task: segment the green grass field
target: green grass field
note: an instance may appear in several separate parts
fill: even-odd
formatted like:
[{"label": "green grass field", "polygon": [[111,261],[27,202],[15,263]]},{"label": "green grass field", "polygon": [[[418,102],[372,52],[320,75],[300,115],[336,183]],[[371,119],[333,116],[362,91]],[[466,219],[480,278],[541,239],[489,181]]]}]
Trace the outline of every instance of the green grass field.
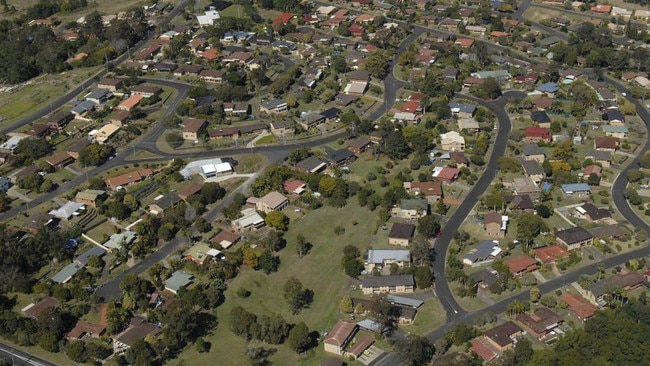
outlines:
[{"label": "green grass field", "polygon": [[[208,364],[216,355],[234,365],[244,364],[248,362],[244,356],[248,342],[230,332],[229,314],[232,308],[238,305],[257,315],[268,313],[280,313],[288,322],[295,323],[305,321],[311,331],[327,331],[334,325],[338,318],[337,312],[341,297],[348,291],[353,282],[344,273],[340,265],[343,247],[349,244],[356,245],[363,251],[368,247],[376,219],[376,214],[358,206],[353,198],[345,208],[339,209],[325,206],[291,223],[289,231],[285,235],[289,245],[279,253],[281,261],[279,272],[267,275],[260,271],[245,269],[230,283],[226,294],[226,302],[217,310],[219,322],[217,329],[206,340],[213,344],[210,353],[197,353],[192,346],[177,359],[169,363],[174,365],[183,362],[197,364]],[[283,297],[282,286],[291,275],[300,279],[305,287],[314,290],[314,301],[309,308],[304,310],[298,315],[292,316]],[[295,364],[318,365],[322,357],[322,344],[318,347],[310,357],[302,359],[285,345],[266,345],[278,349],[269,359],[272,363],[284,365]],[[298,234],[302,234],[314,247],[306,257],[299,258],[295,250],[295,240]],[[252,292],[251,297],[243,299],[237,296],[236,292],[241,286]],[[334,235],[333,228],[339,225],[346,229],[345,234],[338,236]],[[353,225],[353,221],[358,221],[358,225]]]}]

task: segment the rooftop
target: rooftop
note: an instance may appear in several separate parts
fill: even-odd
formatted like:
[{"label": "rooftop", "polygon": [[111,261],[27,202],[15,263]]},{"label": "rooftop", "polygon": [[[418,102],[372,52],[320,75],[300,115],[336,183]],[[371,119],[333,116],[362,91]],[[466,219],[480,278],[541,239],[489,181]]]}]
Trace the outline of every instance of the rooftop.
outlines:
[{"label": "rooftop", "polygon": [[361,285],[364,288],[386,287],[401,286],[414,286],[414,280],[412,275],[393,275],[391,276],[373,276],[367,277],[360,279]]},{"label": "rooftop", "polygon": [[344,320],[339,320],[335,326],[331,330],[324,341],[324,343],[330,344],[342,347],[349,338],[357,331],[358,327],[356,324],[343,321]]},{"label": "rooftop", "polygon": [[579,226],[578,226],[556,232],[555,235],[557,238],[570,245],[571,244],[580,242],[594,238],[593,235],[583,228]]},{"label": "rooftop", "polygon": [[395,223],[391,229],[389,234],[389,238],[408,239],[412,238],[415,231],[416,225],[399,223]]},{"label": "rooftop", "polygon": [[511,321],[505,323],[497,326],[485,332],[484,336],[490,339],[500,346],[504,347],[514,342],[512,336],[522,331],[522,329]]},{"label": "rooftop", "polygon": [[409,250],[372,250],[372,249],[368,251],[366,262],[376,264],[383,264],[387,260],[397,261],[410,262],[411,260],[411,254]]}]

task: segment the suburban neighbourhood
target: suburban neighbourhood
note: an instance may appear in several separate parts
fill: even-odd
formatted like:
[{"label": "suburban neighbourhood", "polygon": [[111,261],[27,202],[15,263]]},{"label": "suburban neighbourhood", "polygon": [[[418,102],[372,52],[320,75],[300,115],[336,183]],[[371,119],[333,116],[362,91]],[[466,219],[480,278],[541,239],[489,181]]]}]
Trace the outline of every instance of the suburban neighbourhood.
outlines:
[{"label": "suburban neighbourhood", "polygon": [[644,1],[608,2],[438,0],[238,1],[97,2],[40,0],[26,3],[4,2],[0,86],[0,154],[1,288],[0,365],[163,365],[244,364],[365,365],[515,365],[650,364],[643,346],[650,329],[650,250],[650,141],[647,134],[650,121],[650,14]]}]

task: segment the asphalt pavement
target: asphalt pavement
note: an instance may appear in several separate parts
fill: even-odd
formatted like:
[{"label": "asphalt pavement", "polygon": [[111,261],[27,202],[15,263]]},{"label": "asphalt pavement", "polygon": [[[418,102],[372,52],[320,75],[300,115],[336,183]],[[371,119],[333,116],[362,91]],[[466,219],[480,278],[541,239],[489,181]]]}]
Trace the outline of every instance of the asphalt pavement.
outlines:
[{"label": "asphalt pavement", "polygon": [[2,343],[0,343],[0,358],[8,361],[12,363],[12,365],[19,366],[27,365],[36,366],[56,366],[56,364],[47,361],[36,357],[28,353],[22,351],[15,348]]}]

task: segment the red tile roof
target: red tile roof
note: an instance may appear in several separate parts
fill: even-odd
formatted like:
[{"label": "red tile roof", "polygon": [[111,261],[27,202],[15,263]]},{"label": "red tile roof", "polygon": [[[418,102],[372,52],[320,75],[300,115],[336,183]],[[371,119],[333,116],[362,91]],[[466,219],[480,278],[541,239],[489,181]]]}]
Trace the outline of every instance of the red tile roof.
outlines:
[{"label": "red tile roof", "polygon": [[516,257],[511,258],[505,261],[505,264],[508,266],[512,273],[517,273],[531,269],[534,266],[536,266],[537,262],[536,260],[526,255],[521,255]]},{"label": "red tile roof", "polygon": [[444,167],[440,172],[437,177],[437,178],[445,180],[452,180],[456,178],[460,172],[460,170],[455,168],[448,167]]},{"label": "red tile roof", "polygon": [[557,245],[553,246],[549,246],[541,248],[534,249],[535,255],[542,263],[551,263],[556,261],[556,260],[568,257],[570,253]]},{"label": "red tile roof", "polygon": [[567,292],[561,296],[561,300],[565,302],[576,315],[580,318],[584,320],[591,317],[597,310],[597,308],[586,300],[579,296],[572,293]]},{"label": "red tile roof", "polygon": [[530,126],[525,129],[525,136],[528,137],[537,137],[545,139],[550,139],[550,132],[548,129],[535,126]]},{"label": "red tile roof", "polygon": [[305,184],[305,183],[301,181],[297,180],[291,180],[284,183],[284,188],[286,192],[293,193],[298,189],[306,185]]},{"label": "red tile roof", "polygon": [[484,338],[480,337],[481,338],[476,338],[471,341],[472,347],[472,351],[476,354],[483,359],[488,362],[494,359],[498,355],[487,343]]},{"label": "red tile roof", "polygon": [[344,345],[345,341],[357,330],[357,324],[347,322],[339,320],[329,333],[327,337],[324,341],[325,343],[335,345],[340,347]]},{"label": "red tile roof", "polygon": [[418,110],[420,109],[420,101],[418,100],[408,100],[404,105],[401,110],[403,112],[407,112],[414,113]]}]

